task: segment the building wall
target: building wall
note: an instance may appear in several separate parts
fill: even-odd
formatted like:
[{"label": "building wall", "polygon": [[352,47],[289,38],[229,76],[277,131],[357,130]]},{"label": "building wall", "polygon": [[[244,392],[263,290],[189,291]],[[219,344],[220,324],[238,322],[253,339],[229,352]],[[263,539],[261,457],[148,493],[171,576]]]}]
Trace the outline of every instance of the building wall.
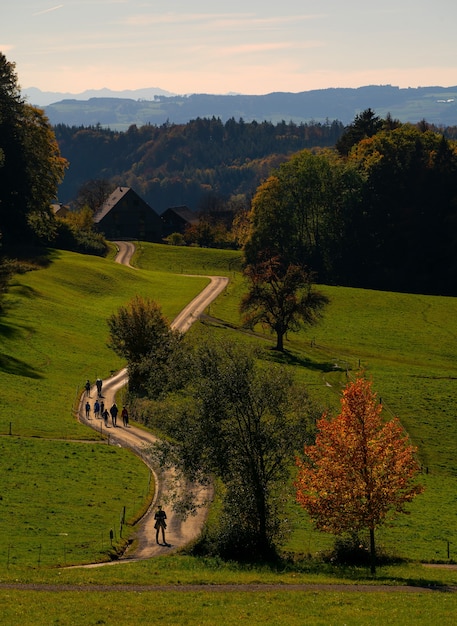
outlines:
[{"label": "building wall", "polygon": [[130,193],[125,196],[102,218],[98,224],[98,229],[105,234],[108,239],[125,238],[131,238],[145,241],[158,242],[162,241],[162,223],[160,218],[151,207],[135,194]]}]

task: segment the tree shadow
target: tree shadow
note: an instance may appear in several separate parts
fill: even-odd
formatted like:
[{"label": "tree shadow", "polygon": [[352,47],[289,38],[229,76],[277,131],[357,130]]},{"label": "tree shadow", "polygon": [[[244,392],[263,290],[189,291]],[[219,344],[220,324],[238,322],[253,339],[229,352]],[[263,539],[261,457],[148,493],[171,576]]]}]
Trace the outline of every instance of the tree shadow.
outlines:
[{"label": "tree shadow", "polygon": [[0,371],[9,374],[35,379],[40,379],[44,378],[37,370],[25,362],[18,359],[10,355],[0,353]]},{"label": "tree shadow", "polygon": [[343,368],[342,368],[333,362],[327,361],[320,361],[322,362],[315,361],[308,357],[302,356],[298,356],[286,350],[282,351],[282,352],[272,348],[267,351],[271,361],[284,365],[296,366],[305,368],[309,370],[322,372],[323,373],[327,373],[339,371],[343,371]]},{"label": "tree shadow", "polygon": [[[268,347],[266,350],[269,360],[279,364],[303,367],[309,370],[316,371],[323,373],[329,373],[342,371],[346,370],[333,361],[315,361],[308,357],[298,356],[286,350],[280,351],[273,347]],[[244,327],[240,327],[216,317],[210,316],[206,314],[201,314],[199,319],[202,324],[216,328],[228,330],[232,330],[255,337],[270,342],[275,340],[269,337]]]},{"label": "tree shadow", "polygon": [[[29,299],[31,299],[39,296],[39,294],[33,287],[21,284],[22,283],[17,282],[12,279],[9,284],[9,289],[14,288],[15,293]],[[6,303],[3,307],[3,313],[14,308],[15,304]]]},{"label": "tree shadow", "polygon": [[[39,379],[43,378],[39,371],[25,362],[11,355],[4,352],[0,352],[0,372],[7,373],[13,375],[22,376],[35,379]],[[12,340],[19,339],[27,329],[14,326],[1,321],[0,322],[0,339]]]},{"label": "tree shadow", "polygon": [[40,246],[26,245],[16,245],[11,247],[5,246],[3,249],[3,256],[9,258],[13,259],[17,262],[18,266],[17,268],[20,273],[21,270],[29,271],[35,269],[43,269],[49,266],[52,262],[61,257],[61,253],[59,250],[51,248],[44,248]]}]

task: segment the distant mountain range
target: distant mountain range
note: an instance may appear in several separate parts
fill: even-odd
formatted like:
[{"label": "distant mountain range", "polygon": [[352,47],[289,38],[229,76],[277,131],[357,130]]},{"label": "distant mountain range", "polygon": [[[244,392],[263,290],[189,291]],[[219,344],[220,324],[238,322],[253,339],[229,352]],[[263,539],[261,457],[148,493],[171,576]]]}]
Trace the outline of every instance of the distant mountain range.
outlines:
[{"label": "distant mountain range", "polygon": [[441,126],[457,126],[457,87],[435,87],[401,88],[389,85],[371,85],[358,88],[332,88],[294,93],[280,92],[263,95],[213,95],[207,94],[175,95],[158,88],[149,88],[127,91],[113,91],[106,89],[84,92],[80,94],[67,94],[43,92],[35,88],[26,89],[22,92],[29,102],[43,108],[52,125],[63,124],[70,126],[102,126],[123,131],[132,125],[142,126],[148,124],[160,125],[167,123],[181,124],[197,118],[219,117],[224,123],[229,119],[260,122],[269,121],[276,124],[282,121],[299,123],[332,121],[337,120],[345,124],[351,123],[357,113],[370,107],[378,116],[385,117],[388,113],[403,122],[417,122],[423,120]]},{"label": "distant mountain range", "polygon": [[132,90],[125,90],[115,91],[105,88],[97,90],[85,90],[84,92],[76,94],[72,93],[56,92],[46,92],[34,87],[22,89],[22,95],[24,95],[31,104],[42,107],[58,102],[69,99],[73,100],[84,101],[94,98],[116,98],[140,100],[151,100],[158,96],[172,96],[177,95],[170,92],[155,87]]}]

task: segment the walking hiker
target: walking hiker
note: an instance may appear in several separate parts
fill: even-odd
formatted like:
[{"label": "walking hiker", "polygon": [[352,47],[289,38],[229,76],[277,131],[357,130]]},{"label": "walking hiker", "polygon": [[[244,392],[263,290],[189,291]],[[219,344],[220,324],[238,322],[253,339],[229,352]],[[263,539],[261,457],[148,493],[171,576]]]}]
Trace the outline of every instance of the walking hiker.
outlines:
[{"label": "walking hiker", "polygon": [[87,401],[85,405],[86,418],[89,419],[90,419],[90,403]]},{"label": "walking hiker", "polygon": [[89,398],[90,396],[90,386],[91,388],[90,382],[88,379],[85,384],[85,388],[86,394]]},{"label": "walking hiker", "polygon": [[104,420],[105,426],[108,427],[108,425],[109,413],[107,409],[105,409],[102,415]]},{"label": "walking hiker", "polygon": [[111,406],[110,412],[112,420],[112,423],[113,427],[116,427],[117,418],[118,412],[118,408],[116,404],[117,403],[113,403],[112,408]]},{"label": "walking hiker", "polygon": [[100,416],[100,404],[97,399],[94,404],[94,415],[97,420]]},{"label": "walking hiker", "polygon": [[161,528],[162,534],[163,543],[166,547],[168,545],[165,539],[165,530],[167,526],[166,522],[167,516],[161,505],[159,505],[154,517],[156,521],[154,527],[156,530],[156,543],[159,544],[159,532]]},{"label": "walking hiker", "polygon": [[97,377],[96,384],[98,396],[100,398],[102,394],[102,386],[103,382],[102,379],[98,378]]},{"label": "walking hiker", "polygon": [[100,414],[102,417],[105,409],[105,407],[104,402],[103,399],[100,403]]},{"label": "walking hiker", "polygon": [[128,425],[129,415],[128,417],[128,412],[125,406],[124,406],[121,413],[122,418],[124,427],[127,427]]}]

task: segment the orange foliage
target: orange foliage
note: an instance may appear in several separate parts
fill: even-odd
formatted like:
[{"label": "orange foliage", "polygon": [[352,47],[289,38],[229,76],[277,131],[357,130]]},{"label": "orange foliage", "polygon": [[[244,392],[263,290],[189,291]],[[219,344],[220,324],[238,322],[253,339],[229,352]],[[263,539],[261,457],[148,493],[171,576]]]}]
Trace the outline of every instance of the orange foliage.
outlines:
[{"label": "orange foliage", "polygon": [[382,408],[371,388],[371,382],[360,378],[346,386],[341,401],[341,413],[333,420],[324,415],[318,422],[318,433],[314,445],[305,446],[305,461],[297,460],[299,470],[295,484],[298,502],[307,510],[319,529],[338,535],[346,531],[358,531],[364,528],[373,531],[385,519],[389,512],[405,512],[403,506],[423,490],[422,486],[414,484],[413,480],[420,469],[414,457],[416,450],[411,444],[407,435],[396,418],[384,423],[381,417]]}]

